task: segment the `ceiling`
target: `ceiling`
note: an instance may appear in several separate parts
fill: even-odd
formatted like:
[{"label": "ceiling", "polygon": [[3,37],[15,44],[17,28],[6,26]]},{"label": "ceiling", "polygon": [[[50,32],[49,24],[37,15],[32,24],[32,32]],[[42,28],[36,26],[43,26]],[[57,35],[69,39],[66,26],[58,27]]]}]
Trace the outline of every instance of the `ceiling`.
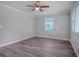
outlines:
[{"label": "ceiling", "polygon": [[31,9],[33,8],[27,7],[25,6],[28,5],[34,5],[35,2],[33,1],[1,1],[0,3],[2,3],[11,7],[24,11],[26,13],[28,13],[32,15],[38,16],[42,14],[47,15],[52,15],[50,14],[55,15],[65,13],[71,12],[70,11],[74,4],[74,2],[70,1],[41,1],[41,5],[49,5],[51,7],[48,8],[44,8],[44,10],[43,8],[44,12],[37,11],[33,11],[32,13]]}]

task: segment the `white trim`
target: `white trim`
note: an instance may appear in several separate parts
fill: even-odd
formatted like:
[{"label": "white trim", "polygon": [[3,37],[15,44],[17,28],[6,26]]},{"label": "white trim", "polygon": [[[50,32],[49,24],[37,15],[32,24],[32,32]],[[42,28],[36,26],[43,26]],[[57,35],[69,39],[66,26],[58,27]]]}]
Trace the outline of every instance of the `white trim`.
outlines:
[{"label": "white trim", "polygon": [[32,15],[23,11],[12,7],[4,4],[0,3],[0,6],[4,7],[17,12],[28,15],[32,16]]},{"label": "white trim", "polygon": [[62,38],[53,37],[49,37],[45,36],[37,35],[37,37],[42,37],[47,38],[56,39],[61,40],[70,41],[70,39]]},{"label": "white trim", "polygon": [[19,42],[23,40],[24,40],[34,37],[39,37],[50,38],[54,39],[63,40],[69,41],[69,39],[58,38],[54,37],[49,37],[43,36],[31,35],[31,36],[23,38],[24,39],[20,39],[15,41],[10,42],[0,45],[0,47],[6,46],[12,44]]},{"label": "white trim", "polygon": [[30,35],[32,36],[29,36],[25,38],[14,41],[10,42],[0,45],[0,47],[6,46],[12,44],[19,42],[23,40],[26,40],[30,38],[35,37],[35,35]]},{"label": "white trim", "polygon": [[79,56],[75,47],[75,46],[71,40],[70,42],[75,52],[77,57],[79,57]]}]

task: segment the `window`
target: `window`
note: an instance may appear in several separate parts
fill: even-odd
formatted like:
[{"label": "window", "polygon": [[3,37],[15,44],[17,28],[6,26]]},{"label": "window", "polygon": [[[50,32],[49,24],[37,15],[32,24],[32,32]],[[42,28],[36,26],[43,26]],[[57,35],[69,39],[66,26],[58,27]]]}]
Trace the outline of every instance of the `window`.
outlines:
[{"label": "window", "polygon": [[54,22],[53,17],[47,17],[49,18],[45,18],[45,32],[53,32],[54,30]]},{"label": "window", "polygon": [[79,32],[79,5],[76,9],[76,13],[75,18],[76,16],[75,27],[75,32]]}]

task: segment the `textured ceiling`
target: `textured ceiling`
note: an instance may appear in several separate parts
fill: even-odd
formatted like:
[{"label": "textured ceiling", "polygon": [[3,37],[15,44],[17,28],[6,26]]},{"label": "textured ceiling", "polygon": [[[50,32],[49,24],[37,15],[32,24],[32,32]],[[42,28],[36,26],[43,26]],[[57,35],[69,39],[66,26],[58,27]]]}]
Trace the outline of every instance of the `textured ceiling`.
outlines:
[{"label": "textured ceiling", "polygon": [[32,15],[38,16],[42,14],[47,15],[51,15],[52,14],[53,15],[65,13],[71,12],[70,11],[73,6],[74,2],[70,1],[41,1],[41,5],[49,5],[51,7],[47,8],[44,8],[44,10],[43,8],[44,12],[37,11],[33,11],[32,13],[31,9],[33,8],[27,7],[24,5],[34,5],[34,1],[1,1],[0,3],[2,3],[9,6],[23,11]]}]

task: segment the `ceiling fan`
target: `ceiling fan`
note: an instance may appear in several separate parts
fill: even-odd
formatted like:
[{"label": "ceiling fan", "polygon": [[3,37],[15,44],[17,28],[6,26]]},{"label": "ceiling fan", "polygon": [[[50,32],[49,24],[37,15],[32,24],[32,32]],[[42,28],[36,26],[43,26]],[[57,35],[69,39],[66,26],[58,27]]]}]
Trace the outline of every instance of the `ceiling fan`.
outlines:
[{"label": "ceiling fan", "polygon": [[40,1],[36,1],[34,5],[33,6],[31,5],[27,5],[25,6],[30,7],[34,8],[30,11],[38,10],[42,12],[43,12],[42,8],[49,8],[49,6],[42,6],[40,5]]}]

